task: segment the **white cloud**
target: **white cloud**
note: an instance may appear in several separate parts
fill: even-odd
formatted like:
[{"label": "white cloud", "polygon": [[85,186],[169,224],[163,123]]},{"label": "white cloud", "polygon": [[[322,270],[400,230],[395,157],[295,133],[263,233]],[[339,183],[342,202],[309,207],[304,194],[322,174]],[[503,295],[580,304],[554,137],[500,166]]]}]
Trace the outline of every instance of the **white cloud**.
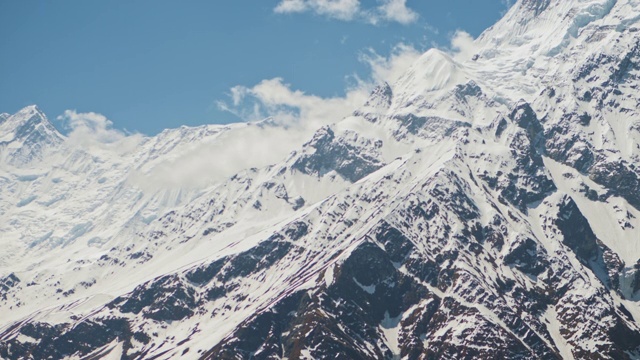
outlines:
[{"label": "white cloud", "polygon": [[383,4],[378,7],[379,15],[383,20],[390,21],[394,21],[403,24],[409,24],[413,23],[418,20],[419,15],[414,11],[410,9],[406,6],[406,0],[385,0]]},{"label": "white cloud", "polygon": [[472,57],[479,50],[478,46],[475,42],[474,38],[468,33],[461,30],[457,30],[454,34],[451,40],[451,49],[455,57],[459,59],[468,59]]},{"label": "white cloud", "polygon": [[221,101],[216,102],[219,108],[232,113],[245,121],[257,121],[270,117],[277,123],[286,127],[315,129],[323,125],[337,122],[362,105],[375,85],[384,82],[393,84],[423,53],[412,46],[400,43],[393,48],[388,56],[382,56],[371,49],[360,55],[360,60],[369,66],[370,73],[365,80],[356,77],[356,85],[346,88],[345,95],[325,98],[310,94],[294,89],[281,78],[266,79],[252,87],[236,86],[230,89],[231,102]]},{"label": "white cloud", "polygon": [[373,49],[369,49],[366,53],[361,54],[360,60],[368,64],[371,70],[371,81],[376,83],[387,82],[391,84],[399,78],[423,53],[412,46],[401,43],[398,43],[392,50],[388,57],[377,54]]},{"label": "white cloud", "polygon": [[316,128],[325,124],[332,123],[340,120],[365,101],[367,93],[360,87],[347,90],[346,96],[325,98],[307,94],[302,91],[292,89],[290,84],[285,84],[282,78],[265,79],[252,87],[236,86],[231,89],[232,104],[222,101],[218,101],[218,107],[223,110],[231,112],[246,121],[257,121],[271,117],[273,122],[288,128],[298,129],[303,128]]},{"label": "white cloud", "polygon": [[360,0],[282,0],[276,7],[274,10],[277,13],[298,13],[310,11],[320,15],[327,16],[331,18],[348,21],[353,19],[356,15],[360,13]]},{"label": "white cloud", "polygon": [[297,13],[307,11],[309,7],[308,3],[304,0],[282,0],[276,7],[274,10],[277,13]]},{"label": "white cloud", "polygon": [[301,145],[304,141],[298,130],[289,130],[279,127],[259,126],[255,124],[235,124],[230,130],[215,139],[192,145],[187,149],[175,150],[172,158],[164,159],[149,169],[133,173],[128,182],[148,192],[154,192],[160,190],[181,190],[200,189],[220,182],[234,174],[253,167],[259,168],[284,160],[291,150]]},{"label": "white cloud", "polygon": [[[384,56],[370,49],[360,55],[360,60],[369,66],[369,73],[364,79],[356,78],[355,84],[347,88],[343,96],[321,97],[296,89],[279,77],[263,80],[252,86],[236,86],[230,89],[228,100],[216,102],[218,107],[252,123],[231,125],[232,129],[218,138],[185,149],[172,158],[156,164],[142,172],[132,175],[132,183],[146,190],[200,188],[213,184],[245,169],[278,163],[308,140],[319,127],[337,122],[361,106],[366,100],[374,86],[382,82],[393,83],[424,53],[410,45],[400,43],[395,46],[388,55]],[[71,130],[69,137],[70,141],[85,146],[118,147],[122,144],[138,144],[141,138],[112,129],[112,122],[102,115],[95,113],[79,113],[74,110],[67,110],[59,119],[65,121]],[[452,37],[449,51],[455,56],[471,56],[475,50],[473,38],[467,33],[458,30]],[[309,0],[283,0],[291,9]],[[269,121],[256,123],[269,117]]]},{"label": "white cloud", "polygon": [[142,138],[140,134],[127,134],[112,127],[114,123],[103,115],[95,112],[79,113],[75,110],[65,110],[63,114],[57,117],[57,120],[63,121],[65,126],[70,130],[66,142],[72,146],[79,146],[85,148],[101,147],[102,148],[111,148],[120,152],[128,151],[137,145]]},{"label": "white cloud", "polygon": [[406,6],[406,0],[378,0],[379,5],[371,8],[365,9],[361,6],[360,0],[281,0],[273,10],[277,13],[297,13],[310,12],[327,17],[345,21],[360,20],[373,24],[378,24],[382,22],[397,22],[403,24],[410,24],[416,22],[419,16],[415,11]]}]

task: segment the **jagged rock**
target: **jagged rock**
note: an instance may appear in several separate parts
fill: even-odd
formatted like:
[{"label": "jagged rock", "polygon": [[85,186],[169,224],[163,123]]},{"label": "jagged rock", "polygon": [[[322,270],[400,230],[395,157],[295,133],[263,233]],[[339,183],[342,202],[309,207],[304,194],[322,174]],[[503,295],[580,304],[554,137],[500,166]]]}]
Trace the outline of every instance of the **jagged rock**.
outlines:
[{"label": "jagged rock", "polygon": [[315,153],[302,156],[293,164],[293,168],[307,174],[313,174],[321,176],[331,171],[335,171],[344,178],[352,182],[358,181],[358,180],[383,166],[378,150],[383,144],[379,141],[373,141],[359,137],[355,132],[347,133],[348,138],[341,137],[337,137],[331,128],[325,127],[317,132],[314,137],[306,146],[315,149]]}]

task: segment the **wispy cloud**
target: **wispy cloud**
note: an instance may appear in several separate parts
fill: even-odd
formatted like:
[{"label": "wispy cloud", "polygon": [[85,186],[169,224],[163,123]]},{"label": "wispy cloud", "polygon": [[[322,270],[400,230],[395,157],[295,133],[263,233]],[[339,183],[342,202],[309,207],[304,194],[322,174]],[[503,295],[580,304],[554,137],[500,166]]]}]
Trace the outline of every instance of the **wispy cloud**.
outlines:
[{"label": "wispy cloud", "polygon": [[458,59],[464,60],[469,59],[479,50],[478,46],[475,42],[475,39],[468,33],[462,30],[457,30],[453,35],[451,39],[450,51],[453,56]]},{"label": "wispy cloud", "polygon": [[321,97],[295,89],[281,78],[266,79],[251,87],[238,85],[230,89],[229,100],[216,101],[219,109],[233,113],[244,121],[257,121],[271,117],[275,123],[288,127],[302,127],[315,129],[323,125],[337,122],[363,104],[374,86],[383,82],[394,83],[423,52],[410,45],[400,43],[393,47],[389,55],[384,56],[377,53],[372,49],[365,50],[360,56],[360,60],[369,66],[369,74],[363,79],[355,77],[355,84],[347,87],[344,96],[330,97]]},{"label": "wispy cloud", "polygon": [[154,192],[160,190],[180,190],[201,189],[220,182],[232,175],[250,168],[261,168],[285,159],[290,152],[304,143],[305,139],[299,134],[302,130],[296,129],[290,129],[286,130],[280,127],[262,126],[255,124],[236,124],[217,138],[196,143],[176,151],[169,157],[143,170],[135,172],[128,179],[130,183],[148,192]]},{"label": "wispy cloud", "polygon": [[379,83],[386,82],[392,84],[419,58],[422,52],[417,49],[413,46],[401,43],[395,45],[388,56],[384,56],[377,53],[374,49],[370,49],[360,54],[360,60],[368,65],[370,69],[370,79],[364,82]]},{"label": "wispy cloud", "polygon": [[[382,55],[371,49],[364,50],[358,59],[369,66],[369,72],[364,78],[354,77],[355,81],[347,86],[343,96],[322,97],[297,89],[280,77],[266,79],[250,86],[240,85],[230,88],[227,99],[215,102],[220,109],[233,113],[248,124],[230,125],[231,129],[217,138],[190,145],[157,163],[131,175],[130,182],[147,191],[153,191],[169,189],[202,188],[218,182],[244,169],[269,165],[283,160],[292,151],[299,149],[319,127],[337,122],[350,114],[364,103],[375,85],[384,82],[392,84],[422,55],[422,51],[410,45],[399,43],[386,55]],[[69,142],[80,146],[113,149],[126,149],[128,143],[138,147],[142,136],[132,135],[112,128],[113,124],[106,116],[96,113],[79,113],[74,110],[68,110],[57,119],[64,121],[70,130]],[[470,54],[474,49],[473,38],[466,33],[459,31],[453,36],[449,50],[453,54]],[[296,6],[294,0],[289,0],[290,6]],[[308,0],[296,0],[304,4]],[[268,117],[269,121],[260,122]]]},{"label": "wispy cloud", "polygon": [[[410,45],[400,43],[393,47],[389,54],[383,56],[370,48],[360,53],[360,61],[368,65],[369,71],[365,78],[355,77],[355,82],[348,86],[342,96],[322,97],[297,89],[280,77],[263,80],[252,86],[234,86],[229,91],[227,99],[215,102],[220,109],[233,113],[248,124],[230,125],[231,129],[217,138],[189,146],[165,159],[131,175],[129,182],[147,191],[192,189],[199,189],[217,183],[242,170],[254,167],[260,168],[283,160],[293,151],[299,149],[304,142],[308,141],[319,127],[337,122],[349,115],[364,103],[374,86],[382,82],[394,83],[421,55],[422,51]],[[132,136],[111,128],[113,123],[102,115],[94,113],[78,113],[72,109],[59,118],[66,121],[71,129],[70,139],[94,146],[112,146],[128,139]],[[452,38],[451,53],[466,53],[472,49],[472,39],[467,33],[459,32]]]},{"label": "wispy cloud", "polygon": [[282,130],[294,132],[299,131],[301,136],[306,136],[321,126],[339,121],[360,105],[366,100],[367,93],[362,86],[349,88],[344,96],[323,98],[315,95],[308,94],[300,90],[295,90],[281,78],[264,79],[253,87],[235,86],[230,91],[231,101],[218,101],[217,105],[220,109],[234,114],[244,121],[255,122],[271,117],[270,123],[279,126]]},{"label": "wispy cloud", "polygon": [[314,12],[314,13],[336,19],[348,21],[352,19],[361,12],[359,0],[283,0],[273,9],[277,13],[291,13]]},{"label": "wispy cloud", "polygon": [[374,13],[374,19],[380,19],[385,21],[396,22],[403,24],[409,24],[413,23],[418,20],[419,15],[414,11],[406,6],[406,0],[386,0],[382,5],[377,8],[377,14]]},{"label": "wispy cloud", "polygon": [[407,7],[406,0],[378,0],[379,5],[365,9],[361,4],[360,0],[281,0],[273,10],[277,13],[283,14],[290,13],[300,13],[309,12],[335,19],[346,21],[359,20],[373,24],[379,24],[383,22],[397,22],[403,24],[410,24],[416,22],[419,17],[418,13]]},{"label": "wispy cloud", "polygon": [[97,147],[104,148],[111,148],[120,152],[131,150],[142,140],[143,136],[139,134],[129,134],[113,128],[113,122],[103,115],[95,112],[79,113],[75,110],[65,110],[63,114],[57,117],[57,120],[62,121],[64,125],[69,131],[67,143],[72,146],[77,146],[85,148],[93,148]]}]

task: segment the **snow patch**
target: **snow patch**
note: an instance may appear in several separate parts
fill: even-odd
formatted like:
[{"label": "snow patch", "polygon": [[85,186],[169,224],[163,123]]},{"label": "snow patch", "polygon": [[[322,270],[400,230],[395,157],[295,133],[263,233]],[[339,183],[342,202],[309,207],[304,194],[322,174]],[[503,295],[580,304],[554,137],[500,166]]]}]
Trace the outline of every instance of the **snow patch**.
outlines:
[{"label": "snow patch", "polygon": [[383,320],[380,325],[380,329],[383,333],[386,340],[386,344],[392,352],[394,357],[392,358],[395,360],[399,360],[401,351],[399,344],[399,332],[401,328],[401,324],[402,314],[392,318],[387,310],[385,316]]},{"label": "snow patch", "polygon": [[324,276],[325,285],[328,287],[332,285],[334,281],[334,264],[330,264],[325,271]]},{"label": "snow patch", "polygon": [[572,347],[562,335],[560,329],[561,329],[561,325],[558,320],[558,315],[553,305],[550,305],[542,316],[547,325],[547,329],[554,343],[559,350],[561,355],[563,359],[568,360],[574,360],[572,351]]},{"label": "snow patch", "polygon": [[374,294],[376,290],[376,286],[375,284],[367,286],[364,285],[358,282],[358,280],[354,277],[352,277],[353,280],[361,289],[370,294]]}]

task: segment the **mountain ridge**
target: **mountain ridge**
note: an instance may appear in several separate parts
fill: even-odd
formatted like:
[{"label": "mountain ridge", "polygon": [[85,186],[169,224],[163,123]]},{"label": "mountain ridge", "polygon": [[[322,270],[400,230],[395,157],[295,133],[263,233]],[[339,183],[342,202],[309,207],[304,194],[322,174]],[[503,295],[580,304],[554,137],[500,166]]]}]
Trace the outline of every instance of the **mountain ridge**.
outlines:
[{"label": "mountain ridge", "polygon": [[[69,229],[65,234],[52,234],[28,251],[16,247],[16,258],[0,269],[0,311],[9,314],[0,328],[0,357],[97,358],[111,356],[123,358],[355,358],[420,359],[443,358],[640,359],[640,203],[639,142],[637,81],[640,74],[640,53],[633,30],[640,16],[640,1],[585,0],[536,2],[521,0],[494,26],[478,38],[470,50],[450,55],[435,49],[424,54],[395,84],[381,84],[354,114],[317,130],[310,140],[281,161],[265,167],[247,169],[184,194],[185,200],[162,204],[163,193],[144,194],[125,181],[128,169],[152,168],[155,162],[111,163],[112,157],[86,163],[91,153],[79,152],[71,170],[96,182],[92,189],[118,201],[95,200],[95,207],[124,203],[124,207],[83,218],[47,223]],[[133,159],[174,157],[188,141],[215,141],[230,128],[205,128],[190,138],[191,129],[165,132],[166,139],[146,139]],[[4,204],[19,229],[48,201],[3,195],[26,204]],[[5,180],[9,188],[48,186],[66,172]],[[20,267],[14,264],[31,255],[35,263]],[[563,34],[558,41],[548,41],[548,36]]]}]

